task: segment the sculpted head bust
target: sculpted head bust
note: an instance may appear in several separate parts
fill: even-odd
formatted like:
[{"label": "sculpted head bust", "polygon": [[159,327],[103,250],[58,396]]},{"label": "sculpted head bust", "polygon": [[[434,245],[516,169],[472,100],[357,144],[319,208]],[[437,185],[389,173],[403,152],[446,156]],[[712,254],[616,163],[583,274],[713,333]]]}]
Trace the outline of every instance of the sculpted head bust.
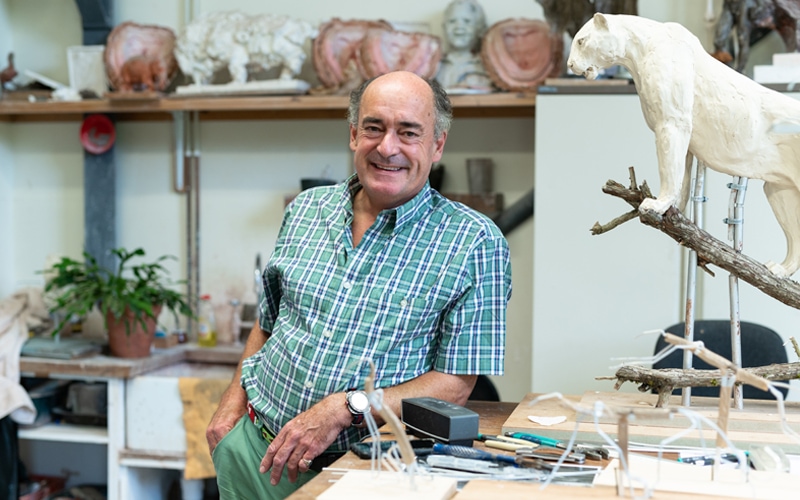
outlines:
[{"label": "sculpted head bust", "polygon": [[475,0],[453,0],[445,9],[443,26],[450,51],[467,51],[474,52],[478,50],[481,37],[486,28],[486,20],[484,12],[480,4]]},{"label": "sculpted head bust", "polygon": [[436,80],[450,92],[460,91],[474,91],[487,92],[491,91],[491,81],[483,66],[479,53],[481,41],[487,26],[485,14],[480,4],[475,0],[453,0],[447,6],[444,13],[443,27],[447,43],[448,49],[441,61]]}]

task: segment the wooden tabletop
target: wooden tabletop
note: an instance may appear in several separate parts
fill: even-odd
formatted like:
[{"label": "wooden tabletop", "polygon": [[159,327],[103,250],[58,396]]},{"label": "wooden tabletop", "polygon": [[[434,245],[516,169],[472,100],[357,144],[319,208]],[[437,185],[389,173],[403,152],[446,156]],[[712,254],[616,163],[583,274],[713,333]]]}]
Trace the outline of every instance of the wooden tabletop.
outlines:
[{"label": "wooden tabletop", "polygon": [[[499,434],[505,421],[517,406],[517,403],[468,401],[466,407],[480,414],[479,432],[483,434]],[[288,498],[292,500],[307,500],[314,499],[329,487],[331,482],[338,477],[334,472],[327,470],[323,471]],[[331,469],[369,469],[371,461],[359,459],[353,452],[349,452],[332,465]],[[481,443],[475,442],[475,448],[485,448]],[[499,450],[488,450],[492,452],[499,452]]]},{"label": "wooden tabletop", "polygon": [[[586,487],[558,484],[549,485],[544,490],[541,483],[528,483],[509,481],[480,480],[468,482],[453,498],[453,500],[484,500],[488,498],[519,499],[535,498],[546,500],[618,498],[616,488],[607,486]],[[330,469],[323,471],[288,498],[292,500],[306,500],[315,499],[333,483],[340,475],[340,470],[365,469],[370,468],[370,461],[358,459],[351,451],[334,463]],[[483,434],[501,434],[506,421],[520,405],[516,403],[479,402],[469,401],[466,406],[480,414],[479,432]],[[698,495],[660,491],[656,491],[651,498],[655,500],[687,500],[699,497]],[[714,500],[726,498],[722,497],[703,495],[703,499]],[[482,443],[475,441],[475,448],[486,449]],[[502,453],[502,450],[488,449],[491,453]],[[641,489],[635,493],[641,495]]]}]

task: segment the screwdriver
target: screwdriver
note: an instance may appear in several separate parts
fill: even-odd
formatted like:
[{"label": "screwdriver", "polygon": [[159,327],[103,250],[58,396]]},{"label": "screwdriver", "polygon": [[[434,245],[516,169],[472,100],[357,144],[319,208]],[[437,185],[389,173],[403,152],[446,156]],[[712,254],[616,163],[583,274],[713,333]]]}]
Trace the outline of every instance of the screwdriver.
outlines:
[{"label": "screwdriver", "polygon": [[516,439],[520,439],[532,442],[540,445],[552,447],[558,447],[562,444],[559,440],[542,436],[520,432],[506,432],[506,436],[508,436]]},{"label": "screwdriver", "polygon": [[452,456],[456,457],[508,463],[517,466],[515,457],[499,454],[494,454],[466,446],[450,445],[446,445],[439,443],[434,443],[433,448],[433,453]]}]

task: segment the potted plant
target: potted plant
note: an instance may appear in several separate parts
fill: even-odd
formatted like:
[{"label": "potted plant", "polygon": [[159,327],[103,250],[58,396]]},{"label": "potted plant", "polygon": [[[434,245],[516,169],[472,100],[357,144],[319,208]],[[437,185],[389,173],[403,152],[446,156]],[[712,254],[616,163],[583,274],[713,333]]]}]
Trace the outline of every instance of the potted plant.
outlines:
[{"label": "potted plant", "polygon": [[162,256],[150,263],[134,264],[130,261],[136,257],[144,257],[145,253],[141,247],[130,252],[122,248],[110,250],[120,260],[114,271],[100,265],[94,257],[83,251],[84,262],[79,262],[65,256],[44,273],[49,277],[44,291],[55,293],[55,304],[50,308],[50,313],[61,312],[66,316],[55,328],[54,333],[59,332],[69,318],[76,316],[84,316],[96,306],[105,320],[109,336],[109,348],[113,356],[135,358],[148,356],[155,333],[156,322],[159,314],[164,306],[178,318],[178,314],[194,316],[183,294],[168,287],[174,283],[167,279],[168,271],[160,264],[173,256]]}]

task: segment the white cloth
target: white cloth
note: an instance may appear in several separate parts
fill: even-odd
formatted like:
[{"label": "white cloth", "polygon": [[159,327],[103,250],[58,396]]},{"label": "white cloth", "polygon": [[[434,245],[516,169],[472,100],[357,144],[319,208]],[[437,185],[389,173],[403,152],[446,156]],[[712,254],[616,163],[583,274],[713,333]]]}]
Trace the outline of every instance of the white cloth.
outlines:
[{"label": "white cloth", "polygon": [[48,317],[41,290],[37,288],[26,288],[0,301],[0,418],[10,415],[13,420],[21,424],[30,424],[34,422],[36,415],[36,410],[32,401],[26,391],[20,384],[20,354],[22,346],[28,337],[29,327],[35,326]]}]

